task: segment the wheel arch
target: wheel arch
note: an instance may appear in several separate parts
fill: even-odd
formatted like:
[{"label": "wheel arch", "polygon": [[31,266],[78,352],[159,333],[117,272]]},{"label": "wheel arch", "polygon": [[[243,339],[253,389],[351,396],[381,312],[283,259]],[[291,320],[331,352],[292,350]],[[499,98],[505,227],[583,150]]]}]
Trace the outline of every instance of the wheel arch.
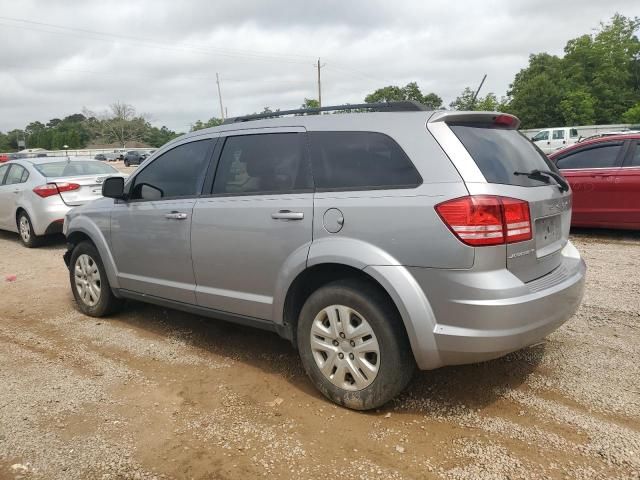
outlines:
[{"label": "wheel arch", "polygon": [[97,225],[84,216],[79,216],[71,219],[69,225],[65,226],[65,234],[69,247],[69,252],[79,243],[86,240],[90,241],[97,249],[108,277],[109,283],[113,290],[119,288],[116,265],[105,237],[103,233]]}]

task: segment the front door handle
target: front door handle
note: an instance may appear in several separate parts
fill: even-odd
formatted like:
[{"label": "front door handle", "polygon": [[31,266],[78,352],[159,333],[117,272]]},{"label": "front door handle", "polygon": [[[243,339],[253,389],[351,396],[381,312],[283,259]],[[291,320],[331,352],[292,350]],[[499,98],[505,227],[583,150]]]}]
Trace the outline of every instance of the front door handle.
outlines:
[{"label": "front door handle", "polygon": [[166,219],[182,220],[187,219],[188,215],[186,213],[176,212],[172,212],[164,215]]},{"label": "front door handle", "polygon": [[293,212],[289,210],[281,210],[271,214],[271,218],[275,220],[301,220],[305,217],[303,212]]}]

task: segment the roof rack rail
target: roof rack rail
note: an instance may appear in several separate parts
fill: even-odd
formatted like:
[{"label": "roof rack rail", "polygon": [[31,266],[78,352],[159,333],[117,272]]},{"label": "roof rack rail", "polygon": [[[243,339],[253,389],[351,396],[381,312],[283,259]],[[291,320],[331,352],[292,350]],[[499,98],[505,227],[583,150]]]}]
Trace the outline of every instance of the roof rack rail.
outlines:
[{"label": "roof rack rail", "polygon": [[313,108],[278,111],[242,116],[227,118],[222,124],[228,124],[263,119],[279,117],[287,115],[292,115],[315,114],[326,111],[370,110],[368,111],[389,112],[424,111],[428,110],[425,106],[415,101],[398,101],[396,102],[368,103],[360,104],[351,104]]}]

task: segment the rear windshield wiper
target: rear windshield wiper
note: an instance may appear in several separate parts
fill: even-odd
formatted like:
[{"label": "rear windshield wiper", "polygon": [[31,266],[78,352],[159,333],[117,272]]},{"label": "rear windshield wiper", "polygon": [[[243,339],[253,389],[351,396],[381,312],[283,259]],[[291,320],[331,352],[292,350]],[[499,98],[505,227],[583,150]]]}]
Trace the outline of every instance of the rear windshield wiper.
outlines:
[{"label": "rear windshield wiper", "polygon": [[548,170],[541,170],[535,169],[528,172],[515,171],[514,175],[518,176],[520,175],[524,175],[532,179],[544,181],[547,183],[549,178],[553,179],[557,184],[561,192],[565,192],[569,190],[569,185],[567,181],[559,174],[555,172]]}]

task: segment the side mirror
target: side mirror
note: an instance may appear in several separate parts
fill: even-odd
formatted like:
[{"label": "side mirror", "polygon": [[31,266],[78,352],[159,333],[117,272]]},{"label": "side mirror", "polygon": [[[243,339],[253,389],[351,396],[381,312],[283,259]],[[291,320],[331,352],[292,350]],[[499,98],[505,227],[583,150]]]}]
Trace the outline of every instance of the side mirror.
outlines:
[{"label": "side mirror", "polygon": [[109,198],[120,199],[124,198],[124,177],[108,177],[104,182],[102,186],[102,196]]}]

